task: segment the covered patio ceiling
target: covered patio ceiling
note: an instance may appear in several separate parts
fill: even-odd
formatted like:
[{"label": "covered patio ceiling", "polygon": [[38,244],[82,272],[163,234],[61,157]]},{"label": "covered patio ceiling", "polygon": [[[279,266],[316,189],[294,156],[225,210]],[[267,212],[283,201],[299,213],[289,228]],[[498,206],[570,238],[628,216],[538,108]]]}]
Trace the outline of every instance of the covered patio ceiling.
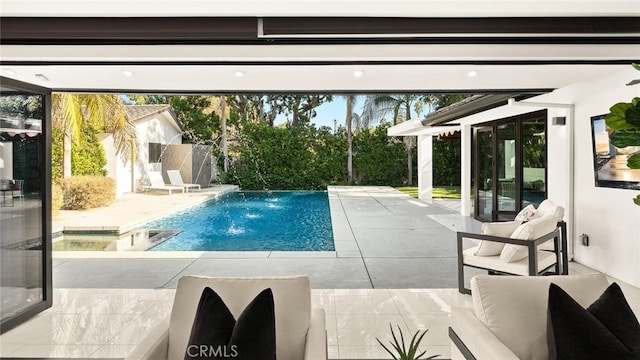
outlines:
[{"label": "covered patio ceiling", "polygon": [[427,92],[512,93],[543,92],[622,69],[640,57],[640,27],[633,20],[640,15],[639,0],[565,1],[409,0],[392,1],[245,0],[212,2],[185,0],[177,7],[175,2],[105,0],[85,1],[0,0],[2,11],[0,53],[0,71],[2,76],[64,91],[193,93],[252,92]]}]

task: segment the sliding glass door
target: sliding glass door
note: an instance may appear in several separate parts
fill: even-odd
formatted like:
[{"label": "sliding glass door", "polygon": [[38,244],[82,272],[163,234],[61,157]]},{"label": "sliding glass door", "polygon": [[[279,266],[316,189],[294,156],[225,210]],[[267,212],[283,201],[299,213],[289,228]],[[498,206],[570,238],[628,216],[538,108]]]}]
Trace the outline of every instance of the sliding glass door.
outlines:
[{"label": "sliding glass door", "polygon": [[511,220],[525,206],[529,204],[538,205],[546,196],[546,110],[499,120],[474,127],[474,151],[475,217],[482,221],[498,221]]},{"label": "sliding glass door", "polygon": [[46,89],[0,77],[0,312],[1,320],[0,333],[4,332],[51,306],[52,289],[51,280],[51,271],[50,152],[49,128],[50,124],[50,92]]}]

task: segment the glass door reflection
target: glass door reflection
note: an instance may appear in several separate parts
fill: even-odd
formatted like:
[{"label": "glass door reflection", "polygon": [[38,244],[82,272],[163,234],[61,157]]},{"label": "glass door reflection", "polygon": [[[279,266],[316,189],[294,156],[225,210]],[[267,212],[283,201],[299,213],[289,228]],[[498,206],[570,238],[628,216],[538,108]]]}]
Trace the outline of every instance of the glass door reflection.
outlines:
[{"label": "glass door reflection", "polygon": [[476,158],[477,170],[475,182],[477,187],[476,196],[476,201],[477,217],[482,220],[487,221],[491,221],[493,216],[494,207],[493,202],[493,188],[494,184],[493,173],[493,144],[492,140],[493,136],[492,128],[478,128],[476,132]]},{"label": "glass door reflection", "polygon": [[[0,87],[0,282],[0,333],[12,328],[51,305],[50,256],[50,246],[47,242],[51,235],[47,233],[48,205],[47,197],[49,192],[50,179],[47,175],[48,158],[45,138],[48,116],[47,104],[51,94],[43,90],[43,93],[31,92],[22,87],[15,88],[10,85],[17,82],[3,78]],[[29,84],[19,83],[28,87]]]}]

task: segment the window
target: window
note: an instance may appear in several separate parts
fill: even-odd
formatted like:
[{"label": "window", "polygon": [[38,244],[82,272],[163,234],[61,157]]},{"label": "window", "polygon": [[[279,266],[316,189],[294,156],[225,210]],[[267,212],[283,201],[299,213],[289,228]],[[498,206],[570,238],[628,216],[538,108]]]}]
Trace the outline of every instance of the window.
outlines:
[{"label": "window", "polygon": [[149,143],[149,147],[148,151],[149,157],[149,163],[161,163],[162,151],[163,146],[159,143]]}]

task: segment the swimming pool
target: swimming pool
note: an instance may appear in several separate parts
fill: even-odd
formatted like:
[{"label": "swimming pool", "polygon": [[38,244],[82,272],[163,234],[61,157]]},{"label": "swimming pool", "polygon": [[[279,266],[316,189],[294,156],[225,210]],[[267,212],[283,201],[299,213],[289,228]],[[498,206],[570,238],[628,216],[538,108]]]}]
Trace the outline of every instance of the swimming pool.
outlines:
[{"label": "swimming pool", "polygon": [[245,191],[226,194],[181,213],[172,215],[145,225],[147,229],[163,229],[180,230],[180,233],[148,250],[150,251],[334,251],[334,247],[328,196],[326,191],[295,192],[285,191],[261,192]]}]

